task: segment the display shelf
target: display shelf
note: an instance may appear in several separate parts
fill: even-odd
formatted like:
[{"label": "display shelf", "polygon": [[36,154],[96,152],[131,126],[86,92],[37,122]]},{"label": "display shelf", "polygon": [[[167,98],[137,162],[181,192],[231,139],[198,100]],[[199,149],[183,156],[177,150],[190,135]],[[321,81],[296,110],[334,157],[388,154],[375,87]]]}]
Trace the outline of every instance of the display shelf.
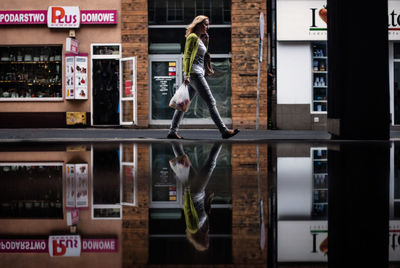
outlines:
[{"label": "display shelf", "polygon": [[60,101],[64,99],[60,96],[52,97],[43,97],[37,96],[39,97],[4,97],[0,98],[0,102],[20,101]]},{"label": "display shelf", "polygon": [[59,64],[62,62],[60,61],[0,61],[0,64]]},{"label": "display shelf", "polygon": [[313,69],[313,73],[318,74],[326,74],[329,72],[327,71],[314,71]]},{"label": "display shelf", "polygon": [[329,57],[323,56],[324,57],[319,56],[313,56],[313,59],[326,59]]},{"label": "display shelf", "polygon": [[323,171],[327,171],[328,157],[326,148],[311,148],[312,170],[312,191],[313,195],[312,200],[312,206],[311,213],[312,217],[322,218],[326,218],[328,214],[327,208],[328,204],[327,199],[328,201],[328,173]]},{"label": "display shelf", "polygon": [[0,58],[0,101],[4,102],[15,101],[59,101],[62,97],[62,79],[63,75],[62,70],[62,46],[29,46],[24,47],[20,46],[2,46],[0,49],[1,60]]}]

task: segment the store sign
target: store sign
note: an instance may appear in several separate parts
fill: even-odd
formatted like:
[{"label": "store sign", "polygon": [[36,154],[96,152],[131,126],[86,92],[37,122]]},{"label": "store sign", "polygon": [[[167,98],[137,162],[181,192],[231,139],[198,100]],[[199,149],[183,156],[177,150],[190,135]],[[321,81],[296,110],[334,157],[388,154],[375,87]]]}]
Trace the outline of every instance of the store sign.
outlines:
[{"label": "store sign", "polygon": [[77,54],[78,54],[79,50],[79,43],[76,39],[70,38],[66,38],[66,52]]},{"label": "store sign", "polygon": [[49,28],[79,28],[80,24],[80,14],[79,7],[75,6],[51,6],[48,8],[47,19],[47,24]]},{"label": "store sign", "polygon": [[41,24],[47,24],[49,28],[79,28],[81,24],[117,24],[117,10],[82,10],[80,11],[78,6],[51,6],[46,10],[10,10],[0,11],[0,25],[18,25]]},{"label": "store sign", "polygon": [[50,256],[55,257],[76,256],[80,256],[81,250],[81,239],[79,235],[62,235],[58,236],[50,236],[48,241],[48,245],[49,251]]},{"label": "store sign", "polygon": [[0,25],[9,25],[30,24],[46,24],[47,22],[47,11],[45,10],[11,10],[9,11],[0,11]]},{"label": "store sign", "polygon": [[[277,5],[277,41],[312,41],[314,40],[327,41],[327,16],[328,10],[326,7],[328,1],[314,1],[278,0]],[[388,30],[389,40],[400,40],[400,1],[388,1]]]},{"label": "store sign", "polygon": [[117,11],[115,10],[85,10],[81,11],[81,24],[117,24]]}]

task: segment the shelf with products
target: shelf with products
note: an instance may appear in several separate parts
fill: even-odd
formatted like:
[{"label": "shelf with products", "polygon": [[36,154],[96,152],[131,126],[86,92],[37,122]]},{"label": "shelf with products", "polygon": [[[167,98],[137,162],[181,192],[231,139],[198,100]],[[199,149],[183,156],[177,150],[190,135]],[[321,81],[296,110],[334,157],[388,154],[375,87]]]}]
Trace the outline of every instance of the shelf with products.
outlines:
[{"label": "shelf with products", "polygon": [[326,148],[311,148],[312,166],[312,191],[313,195],[312,200],[312,216],[319,218],[326,218],[328,211],[328,152]]},{"label": "shelf with products", "polygon": [[62,97],[62,46],[33,46],[29,47],[25,46],[8,46],[6,47],[0,47],[0,101],[23,101],[27,100],[32,101],[55,100],[59,101]]},{"label": "shelf with products", "polygon": [[312,107],[311,105],[312,112],[327,113],[327,101],[328,79],[328,67],[327,46],[327,42],[313,42],[311,46],[312,48]]},{"label": "shelf with products", "polygon": [[18,64],[61,64],[61,61],[0,61],[0,65],[8,64],[12,64],[12,65],[16,64],[20,65]]}]

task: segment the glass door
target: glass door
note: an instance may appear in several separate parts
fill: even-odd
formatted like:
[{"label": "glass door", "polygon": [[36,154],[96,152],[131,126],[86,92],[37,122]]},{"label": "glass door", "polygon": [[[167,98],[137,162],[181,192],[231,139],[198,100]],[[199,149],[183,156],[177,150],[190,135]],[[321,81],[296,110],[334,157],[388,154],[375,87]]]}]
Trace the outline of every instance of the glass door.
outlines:
[{"label": "glass door", "polygon": [[182,81],[182,72],[181,68],[182,62],[182,55],[149,55],[150,93],[151,102],[150,109],[150,124],[169,124],[175,110],[169,107],[169,102],[178,87]]},{"label": "glass door", "polygon": [[394,123],[395,125],[399,125],[400,123],[400,61],[395,61],[394,64]]},{"label": "glass door", "polygon": [[121,76],[120,96],[121,96],[119,105],[120,107],[120,125],[132,125],[136,123],[136,116],[137,118],[136,111],[137,104],[136,93],[136,57],[132,57],[130,58],[122,58],[120,67],[121,71]]}]

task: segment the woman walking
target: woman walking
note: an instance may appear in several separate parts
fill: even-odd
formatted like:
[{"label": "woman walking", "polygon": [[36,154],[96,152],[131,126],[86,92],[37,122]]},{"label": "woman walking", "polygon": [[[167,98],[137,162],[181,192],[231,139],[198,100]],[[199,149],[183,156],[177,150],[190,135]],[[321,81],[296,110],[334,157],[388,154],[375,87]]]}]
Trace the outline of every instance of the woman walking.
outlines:
[{"label": "woman walking", "polygon": [[[227,128],[221,118],[216,106],[216,102],[212,94],[208,84],[205,78],[205,70],[204,57],[208,48],[209,37],[207,31],[209,27],[209,19],[205,16],[201,15],[196,17],[186,30],[186,40],[183,61],[183,69],[185,77],[184,82],[188,87],[189,95],[191,100],[197,92],[206,103],[212,119],[220,131],[222,138],[226,139],[236,135],[239,131],[238,129],[232,130]],[[175,110],[167,138],[172,139],[182,139],[177,132],[181,121],[184,115],[184,112]]]}]

